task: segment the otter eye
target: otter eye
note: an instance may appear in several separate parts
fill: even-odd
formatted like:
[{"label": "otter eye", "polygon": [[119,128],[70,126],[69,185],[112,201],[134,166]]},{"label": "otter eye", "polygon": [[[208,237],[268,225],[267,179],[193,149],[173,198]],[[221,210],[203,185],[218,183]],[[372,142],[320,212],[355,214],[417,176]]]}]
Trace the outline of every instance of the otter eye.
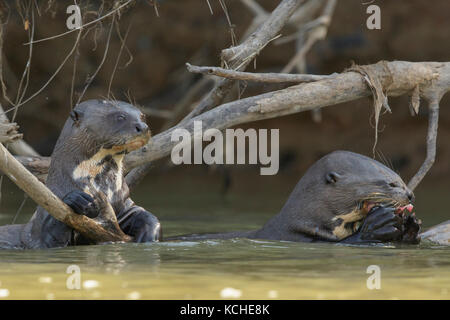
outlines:
[{"label": "otter eye", "polygon": [[389,186],[393,188],[396,188],[400,186],[396,183],[389,183]]},{"label": "otter eye", "polygon": [[338,173],[334,172],[328,172],[325,177],[326,183],[331,184],[335,184],[341,176]]},{"label": "otter eye", "polygon": [[124,121],[126,118],[126,116],[122,114],[121,114],[117,116],[117,120],[120,121]]},{"label": "otter eye", "polygon": [[73,110],[69,114],[71,118],[74,122],[78,122],[80,120],[81,116],[81,112]]}]

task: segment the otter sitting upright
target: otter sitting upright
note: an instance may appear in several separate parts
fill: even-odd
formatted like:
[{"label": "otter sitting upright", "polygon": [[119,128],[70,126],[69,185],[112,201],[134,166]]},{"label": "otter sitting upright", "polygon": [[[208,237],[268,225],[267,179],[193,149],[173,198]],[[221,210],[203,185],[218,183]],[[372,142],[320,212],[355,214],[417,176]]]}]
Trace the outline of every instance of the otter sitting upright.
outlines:
[{"label": "otter sitting upright", "polygon": [[[137,108],[125,102],[98,100],[90,100],[77,105],[70,114],[70,118],[66,122],[53,152],[46,185],[53,193],[59,197],[78,214],[96,217],[98,213],[91,189],[104,193],[115,212],[121,229],[127,234],[133,237],[136,242],[158,241],[160,237],[160,224],[155,216],[141,207],[135,205],[129,197],[129,190],[123,175],[123,158],[125,154],[146,144],[151,136],[143,115]],[[39,206],[30,221],[24,225],[13,225],[0,227],[0,247],[19,248],[47,248],[90,243],[71,228],[54,218]]]},{"label": "otter sitting upright", "polygon": [[182,240],[225,239],[242,237],[247,238],[311,242],[317,241],[350,242],[350,243],[403,241],[417,243],[420,226],[413,215],[404,215],[405,208],[411,210],[414,196],[399,176],[389,168],[374,160],[355,153],[343,151],[337,151],[323,157],[310,167],[298,183],[278,215],[272,218],[260,230],[212,234],[178,236],[169,238],[165,240]]}]

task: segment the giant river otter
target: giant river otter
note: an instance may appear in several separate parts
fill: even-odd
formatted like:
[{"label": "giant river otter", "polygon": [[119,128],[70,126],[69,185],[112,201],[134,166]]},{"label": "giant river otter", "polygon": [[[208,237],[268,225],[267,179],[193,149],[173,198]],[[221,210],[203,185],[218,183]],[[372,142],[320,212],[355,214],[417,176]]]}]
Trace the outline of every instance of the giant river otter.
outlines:
[{"label": "giant river otter", "polygon": [[420,223],[411,212],[414,196],[399,176],[393,171],[377,161],[361,155],[345,151],[336,151],[323,157],[310,167],[298,183],[278,215],[272,218],[260,230],[212,234],[191,235],[171,237],[165,240],[227,239],[239,237],[295,241],[326,241],[355,243],[368,242],[381,242],[400,241],[412,243],[418,243],[419,237]]},{"label": "giant river otter", "polygon": [[[271,219],[260,230],[212,234],[177,236],[165,240],[227,239],[239,237],[295,241],[325,241],[355,243],[400,241],[411,243],[419,243],[420,223],[411,212],[414,195],[396,173],[377,161],[351,152],[337,151],[323,157],[310,167],[298,183],[280,213]],[[156,241],[160,239],[160,225],[156,217],[144,209],[135,205],[129,197],[128,188],[123,178],[122,161],[125,154],[142,146],[148,141],[150,134],[140,111],[131,105],[123,102],[91,100],[78,105],[72,112],[64,127],[53,152],[47,182],[48,187],[77,213],[93,217],[98,214],[92,188],[102,191],[107,197],[115,211],[122,230],[139,242]],[[56,220],[39,206],[30,221],[24,225],[12,225],[0,227],[0,248],[46,248],[88,243],[89,242],[63,223]],[[448,232],[442,237],[439,232],[432,231],[427,238],[439,236],[440,241],[448,241]],[[435,230],[449,230],[450,222]]]},{"label": "giant river otter", "polygon": [[[100,100],[90,100],[77,105],[66,122],[54,149],[48,174],[47,185],[52,192],[59,197],[77,213],[93,217],[99,214],[90,188],[104,193],[115,211],[121,229],[137,242],[158,241],[160,236],[160,224],[155,216],[141,207],[135,205],[129,197],[129,191],[124,179],[122,161],[125,154],[146,144],[151,136],[143,115],[136,107],[124,102]],[[39,206],[30,221],[24,225],[10,225],[0,227],[0,248],[49,248],[88,243],[87,239],[83,239],[77,232],[54,218]]]}]

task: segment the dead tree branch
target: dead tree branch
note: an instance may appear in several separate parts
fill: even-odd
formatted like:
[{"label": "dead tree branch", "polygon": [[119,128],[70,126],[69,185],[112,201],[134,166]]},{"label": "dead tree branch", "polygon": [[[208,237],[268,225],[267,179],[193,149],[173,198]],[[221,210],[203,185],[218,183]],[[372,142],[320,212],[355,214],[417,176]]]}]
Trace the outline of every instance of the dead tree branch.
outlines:
[{"label": "dead tree branch", "polygon": [[[262,25],[242,43],[240,45],[223,50],[221,56],[223,62],[228,69],[232,69],[240,71],[244,70],[246,67],[270,41],[274,39],[287,22],[297,7],[304,0],[283,0]],[[199,105],[184,118],[181,123],[185,123],[190,119],[202,113],[207,110],[219,105],[230,91],[235,81],[228,79],[224,79],[217,83],[207,96],[201,101]]]},{"label": "dead tree branch", "polygon": [[[293,86],[280,90],[228,103],[200,115],[192,119],[184,125],[179,125],[154,137],[150,145],[131,154],[126,157],[126,166],[132,168],[146,162],[155,160],[168,155],[175,143],[171,141],[171,133],[177,128],[185,128],[193,134],[193,121],[202,121],[203,129],[213,128],[222,129],[243,123],[276,117],[341,103],[369,96],[373,93],[362,74],[355,72],[344,72],[332,78]],[[378,79],[386,94],[390,96],[397,96],[414,91],[418,85],[420,89],[420,96],[430,102],[430,127],[428,135],[427,152],[427,158],[419,171],[411,181],[410,187],[414,189],[432,165],[434,159],[437,128],[437,103],[446,92],[450,90],[450,63],[425,62],[421,63],[395,61],[391,62],[381,62],[370,66],[374,76]]]},{"label": "dead tree branch", "polygon": [[[305,0],[283,0],[267,18],[262,23],[259,28],[243,41],[240,45],[231,47],[223,50],[221,55],[222,63],[229,68],[236,70],[244,70],[247,66],[269,42],[276,38],[278,34],[288,21],[297,8]],[[214,87],[189,114],[182,119],[180,123],[183,124],[193,117],[215,107],[223,102],[225,98],[230,92],[235,82],[231,79],[222,79],[216,83]],[[190,97],[188,97],[177,106],[175,116],[188,104]],[[202,81],[196,89],[199,89],[203,87],[204,82]],[[174,125],[173,120],[169,120],[167,124]],[[142,174],[148,171],[148,167],[142,170]],[[130,180],[131,185],[135,183]]]},{"label": "dead tree branch", "polygon": [[426,144],[427,144],[425,161],[423,163],[416,174],[412,177],[408,184],[408,189],[414,190],[424,177],[431,168],[434,163],[436,154],[436,145],[438,125],[439,111],[439,101],[435,100],[429,102],[428,113],[428,126],[427,139]]},{"label": "dead tree branch", "polygon": [[186,63],[188,71],[194,73],[198,73],[217,76],[229,79],[250,81],[261,82],[276,83],[297,82],[295,83],[316,81],[332,77],[333,76],[323,75],[299,74],[277,73],[254,73],[237,71],[218,67],[194,66],[188,63]]},{"label": "dead tree branch", "polygon": [[23,135],[18,132],[18,130],[19,126],[15,123],[4,122],[0,121],[0,143],[11,143],[15,141],[17,141],[21,139]]},{"label": "dead tree branch", "polygon": [[[39,154],[29,145],[22,139],[22,134],[17,133],[18,127],[16,123],[11,123],[5,113],[1,105],[0,106],[0,143],[8,143],[8,147],[12,152],[14,154],[20,156],[39,156]],[[12,131],[2,130],[3,128],[7,128],[9,127],[15,129]]]},{"label": "dead tree branch", "polygon": [[[325,39],[328,31],[328,28],[331,22],[331,18],[335,8],[337,0],[328,0],[326,4],[320,17],[315,20],[310,22],[299,29],[300,34],[307,32],[308,34],[306,41],[300,46],[300,49],[295,55],[283,69],[282,72],[290,73],[297,65],[302,65],[306,55],[315,43],[318,41]],[[281,42],[282,38],[278,40]],[[300,72],[302,70],[297,70]]]},{"label": "dead tree branch", "polygon": [[[310,110],[316,108],[330,106],[370,96],[373,94],[364,76],[360,72],[348,71],[336,75],[331,78],[296,85],[283,89],[223,104],[190,120],[184,124],[180,124],[153,137],[149,144],[125,157],[125,163],[128,170],[169,155],[176,142],[171,141],[171,133],[178,128],[188,129],[192,136],[194,121],[202,121],[203,130],[214,128],[222,130],[239,124],[282,116]],[[450,90],[450,62],[441,63],[435,62],[413,62],[397,61],[387,62],[383,61],[366,67],[371,67],[373,77],[377,78],[387,96],[397,96],[419,90],[420,97],[429,102],[431,110],[436,109],[440,100],[445,93]],[[429,141],[427,145],[427,160],[411,183],[412,190],[417,185],[429,169],[434,158],[437,126],[437,112],[431,111],[430,118]],[[39,171],[44,172],[47,167],[41,167]]]}]

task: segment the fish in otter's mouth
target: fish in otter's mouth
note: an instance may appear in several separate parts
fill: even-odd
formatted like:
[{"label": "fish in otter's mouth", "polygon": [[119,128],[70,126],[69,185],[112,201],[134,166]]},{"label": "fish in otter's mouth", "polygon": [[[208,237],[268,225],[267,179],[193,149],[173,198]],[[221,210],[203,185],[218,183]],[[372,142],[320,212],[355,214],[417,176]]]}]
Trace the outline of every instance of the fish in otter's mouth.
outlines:
[{"label": "fish in otter's mouth", "polygon": [[138,149],[142,147],[146,144],[147,144],[150,139],[150,132],[145,133],[147,134],[140,135],[124,141],[111,146],[112,151],[117,153],[122,152],[127,153]]},{"label": "fish in otter's mouth", "polygon": [[409,203],[405,205],[398,204],[394,205],[390,202],[381,202],[369,201],[365,200],[367,201],[361,201],[359,205],[359,210],[364,210],[366,214],[373,208],[377,206],[381,206],[384,205],[389,206],[393,206],[396,210],[396,214],[406,213],[406,211],[410,213],[412,213],[414,208],[413,204]]}]

